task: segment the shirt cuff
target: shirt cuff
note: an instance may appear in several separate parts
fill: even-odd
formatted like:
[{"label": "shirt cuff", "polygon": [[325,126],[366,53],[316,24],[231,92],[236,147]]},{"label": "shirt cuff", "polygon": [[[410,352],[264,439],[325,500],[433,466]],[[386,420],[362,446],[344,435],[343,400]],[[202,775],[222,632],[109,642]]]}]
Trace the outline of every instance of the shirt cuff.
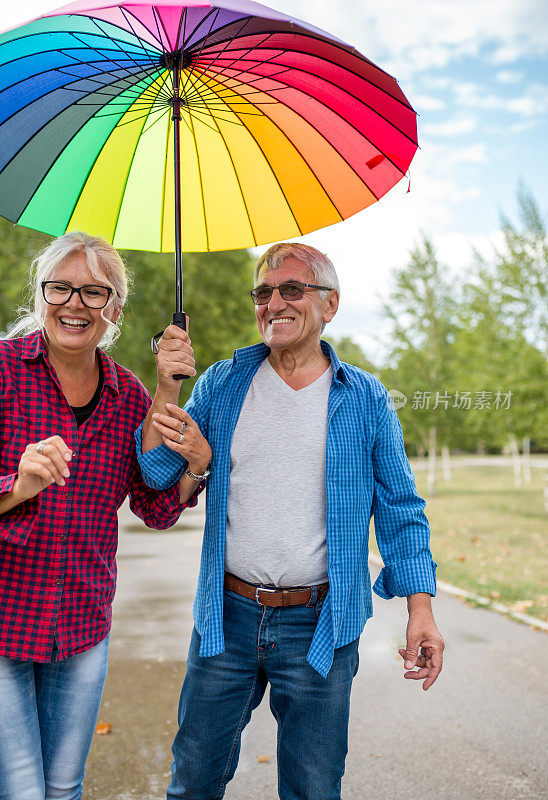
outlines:
[{"label": "shirt cuff", "polygon": [[[25,545],[35,524],[39,503],[39,495],[22,502],[2,514],[2,524],[0,526],[0,539],[16,545]],[[0,477],[0,495],[12,491],[18,473],[13,473],[9,475]]]},{"label": "shirt cuff", "polygon": [[404,597],[421,592],[426,592],[433,596],[436,594],[436,563],[428,556],[420,556],[413,558],[393,563],[384,566],[373,587],[373,591],[380,597],[384,599],[391,599],[396,596]]},{"label": "shirt cuff", "polygon": [[141,424],[134,433],[136,444],[136,452],[144,483],[153,489],[162,490],[169,488],[181,477],[188,462],[164,444],[158,446],[144,453],[142,451],[142,428],[144,423]]},{"label": "shirt cuff", "polygon": [[0,494],[11,492],[18,474],[19,473],[13,473],[6,476],[0,477]]}]

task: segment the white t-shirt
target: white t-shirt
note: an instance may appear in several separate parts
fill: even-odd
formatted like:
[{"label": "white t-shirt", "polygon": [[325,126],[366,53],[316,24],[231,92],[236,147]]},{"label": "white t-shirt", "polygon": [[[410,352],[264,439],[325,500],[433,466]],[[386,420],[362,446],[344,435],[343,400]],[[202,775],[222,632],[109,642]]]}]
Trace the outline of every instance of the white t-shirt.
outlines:
[{"label": "white t-shirt", "polygon": [[328,400],[333,373],[331,365],[313,384],[297,391],[288,386],[265,358],[255,375],[245,398],[232,440],[226,538],[225,569],[243,580],[253,583],[283,587],[293,587],[323,583],[327,580],[326,514],[325,472]]}]

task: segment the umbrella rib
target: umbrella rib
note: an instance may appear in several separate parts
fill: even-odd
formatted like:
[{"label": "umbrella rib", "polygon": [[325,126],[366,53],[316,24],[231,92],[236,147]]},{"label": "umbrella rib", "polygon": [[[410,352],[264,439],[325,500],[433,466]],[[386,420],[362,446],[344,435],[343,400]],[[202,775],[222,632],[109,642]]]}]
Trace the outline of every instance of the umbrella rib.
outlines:
[{"label": "umbrella rib", "polygon": [[[239,57],[232,59],[229,64],[223,66],[222,69],[225,70],[230,69],[233,64],[241,58]],[[256,47],[262,47],[269,38],[275,34],[273,33],[268,33],[265,37],[261,43]],[[213,61],[208,63],[207,69],[211,68],[215,63],[219,56],[216,56]],[[279,54],[276,52],[275,56],[265,59],[261,63],[267,63]],[[247,54],[249,54],[253,48],[247,48]],[[236,74],[241,74],[247,70],[241,70]],[[220,55],[225,52],[226,48],[218,54]],[[232,42],[227,42],[227,47]]]},{"label": "umbrella rib", "polygon": [[[58,49],[57,53],[58,52],[64,55],[73,59],[77,63],[87,66],[92,62],[82,60],[71,54]],[[111,70],[107,70],[103,69],[100,74],[108,74],[114,77],[119,81],[119,77]],[[111,61],[116,64],[117,62],[112,59],[108,59],[103,55],[98,52],[99,51],[94,50],[100,58],[101,58],[105,61]],[[145,72],[148,71],[141,65],[136,64],[136,66],[140,68]],[[126,70],[129,68],[119,65],[118,65],[121,70]]]},{"label": "umbrella rib", "polygon": [[[82,78],[81,76],[75,76],[61,68],[57,68],[53,70],[74,78],[76,82],[78,81],[85,80],[96,84],[104,89],[111,86],[111,84],[106,84],[91,77]],[[58,87],[51,91],[58,91],[63,89],[74,92],[79,92],[84,95],[89,92],[86,90],[77,88],[67,83]],[[21,83],[20,81],[5,87],[3,91],[17,86]],[[5,118],[3,122],[5,122],[17,113],[23,109],[19,109],[9,116]],[[117,81],[123,81],[127,80],[120,76],[115,76]],[[136,84],[132,83],[128,85],[130,89]],[[142,77],[138,77],[138,80],[142,80]],[[115,95],[105,95],[112,97]],[[21,108],[27,107],[31,104],[27,104],[28,105]],[[95,93],[99,93],[97,89]]]},{"label": "umbrella rib", "polygon": [[[415,140],[403,131],[393,122],[369,104],[365,102],[354,94],[336,83],[323,76],[319,79],[326,83],[349,95],[359,102],[378,116],[383,119],[402,135],[415,145],[419,144]],[[291,67],[287,67],[291,71],[299,71],[306,75],[312,76],[316,78],[319,77],[314,73],[301,67],[297,68]],[[376,88],[380,92],[394,100],[397,100],[391,94],[370,81],[363,80]],[[330,64],[336,63],[319,56],[317,57]],[[413,113],[415,113],[411,107],[400,102],[407,109]],[[259,62],[260,66],[267,61]],[[264,76],[265,80],[272,76]],[[281,52],[291,52],[288,49]],[[295,88],[290,85],[287,88]],[[263,90],[267,93],[270,90]],[[358,74],[357,77],[362,78]],[[249,71],[254,74],[252,70]]]},{"label": "umbrella rib", "polygon": [[[344,218],[339,210],[331,198],[328,192],[324,186],[322,182],[308,161],[303,154],[297,147],[286,132],[282,130],[276,122],[269,117],[268,118],[270,121],[278,130],[291,145],[299,155],[307,166],[329,201],[333,206],[342,221]],[[358,174],[357,176],[367,187],[370,192],[375,196],[377,200],[379,199],[372,190],[370,190],[361,177]],[[252,135],[245,123],[242,123],[248,132]],[[268,161],[264,152],[261,147],[260,149],[267,161]],[[238,116],[242,113],[237,111],[233,112]],[[254,136],[253,137],[257,143],[259,148],[260,146]],[[252,105],[255,106],[251,101],[247,101]],[[342,155],[341,157],[347,164],[346,159],[345,160]],[[313,127],[308,121],[309,120],[304,120]],[[329,145],[335,149],[331,144],[329,141]],[[318,130],[317,132],[321,135],[322,135]],[[351,169],[353,168],[349,165],[348,165]],[[299,225],[299,230],[301,230],[300,227]],[[351,170],[354,172],[356,170]],[[281,190],[281,184],[280,187]],[[284,195],[285,198],[285,192]],[[300,116],[302,115],[297,115]],[[286,200],[287,202],[287,197]]]},{"label": "umbrella rib", "polygon": [[[29,138],[25,140],[17,150],[6,163],[3,168],[4,169],[15,159],[28,144],[52,122],[64,113],[70,107],[70,105],[63,108],[43,123]],[[123,116],[123,111],[107,114],[98,114],[96,112],[86,119],[82,126],[65,142],[64,149],[71,142],[80,131],[90,120],[99,116]],[[87,107],[97,107],[100,112],[106,106],[96,106],[91,103],[85,104],[78,100],[77,105],[81,105]],[[12,117],[16,115],[14,113]]]},{"label": "umbrella rib", "polygon": [[[146,119],[151,113],[149,110],[149,114],[145,115],[145,121],[142,126],[141,133],[137,139],[126,174],[124,182],[123,190],[121,194],[120,200],[113,230],[112,241],[114,241],[122,207],[129,177],[134,160],[140,137],[143,134],[146,123]],[[132,122],[136,122],[135,118]],[[117,128],[122,126],[114,126]]]},{"label": "umbrella rib", "polygon": [[[220,50],[218,55],[213,59],[213,63],[225,52],[232,40],[227,40],[222,50]],[[234,38],[240,36],[242,32],[252,18],[248,16],[244,21],[244,22],[240,29],[237,33]],[[196,65],[207,42],[205,38],[203,44],[197,59],[196,60]]]},{"label": "umbrella rib", "polygon": [[[196,58],[195,58],[191,64],[190,69],[182,88],[184,93],[187,81],[190,82],[196,65],[199,59],[204,46],[207,39],[207,37],[204,40]],[[207,36],[210,35],[214,24],[220,13],[220,9],[215,9],[216,14],[214,19],[212,19],[210,27]],[[203,22],[208,18],[209,14],[213,14],[213,11],[204,17]]]},{"label": "umbrella rib", "polygon": [[[300,29],[298,36],[304,39],[311,39],[315,41],[327,42],[327,44],[349,54],[357,59],[366,62],[374,70],[388,77],[398,86],[396,79],[391,75],[353,48],[345,47],[334,41],[319,38],[308,32]],[[353,69],[346,67],[340,67],[343,69],[371,84],[398,103],[412,111],[415,111],[410,104],[393,95],[392,93],[381,87],[372,80],[361,75]],[[324,55],[317,54],[312,55],[337,66],[341,66],[336,62]],[[311,54],[293,49],[278,47],[281,52],[300,52],[304,55],[311,55]],[[257,48],[262,48],[265,40],[259,44],[249,48],[242,48],[248,50],[248,53]],[[284,32],[279,30],[275,30],[268,34],[268,37]]]},{"label": "umbrella rib", "polygon": [[[144,45],[141,39],[138,37],[129,20],[126,20],[131,29],[134,36],[136,37],[137,43],[140,47],[152,66],[158,69],[158,64],[155,64],[150,56],[150,53]],[[88,17],[96,26],[101,32],[101,33],[112,41],[117,41],[113,39],[109,35],[99,23],[99,21],[94,17]],[[124,15],[124,9],[120,6],[120,10]],[[119,48],[123,51],[124,53],[123,48]]]},{"label": "umbrella rib", "polygon": [[[373,142],[353,125],[353,124],[349,122],[345,119],[336,111],[332,108],[328,107],[331,112],[341,119],[344,123],[348,125],[352,128],[369,143],[373,147],[377,150],[379,154],[383,155],[386,160],[389,161],[402,176],[403,177],[406,173],[396,164],[393,161],[387,154],[383,152],[379,146]],[[313,127],[321,137],[325,139],[324,134],[316,128],[316,126],[311,123],[309,119],[304,117],[298,112],[294,109],[289,106],[281,100],[276,101],[287,108],[298,116]],[[357,176],[367,187],[377,199],[379,199],[373,191],[364,180],[349,164],[350,168],[355,172]],[[299,92],[307,97],[311,97],[300,90],[294,89],[292,90]],[[256,107],[252,101],[247,101],[252,105]],[[326,106],[322,102],[321,105]],[[263,104],[268,106],[268,103]],[[317,99],[312,97],[315,101]],[[319,103],[322,101],[316,101]],[[330,141],[327,138],[326,141]],[[331,142],[328,143],[331,144]],[[261,105],[262,107],[262,102]]]},{"label": "umbrella rib", "polygon": [[[74,75],[63,68],[57,68],[55,71],[73,78],[75,81],[84,80],[94,83],[104,88],[108,88],[111,84],[102,82],[95,77],[89,76],[82,77]],[[129,81],[131,80],[122,76],[118,76],[118,80],[125,80],[128,84],[128,90],[135,85]],[[85,90],[81,90],[71,86],[71,91],[80,91],[85,92]],[[131,77],[137,77],[138,73],[133,73]],[[140,75],[144,72],[147,74],[144,70],[140,69]],[[59,88],[65,88],[69,84],[64,84],[64,86]],[[99,71],[95,74],[101,74]],[[138,78],[140,81],[141,77]]]},{"label": "umbrella rib", "polygon": [[228,156],[229,157],[242,199],[248,220],[251,232],[253,237],[254,245],[257,246],[257,239],[243,190],[235,164],[225,138],[214,116],[208,108],[212,120],[218,133],[222,140]]},{"label": "umbrella rib", "polygon": [[[111,61],[115,64],[122,69],[127,68],[118,63],[114,58],[108,58],[102,53],[97,49],[86,44],[85,40],[80,39],[72,30],[69,34],[74,38],[88,50],[90,50],[105,59]],[[118,48],[123,54],[127,56],[129,61],[137,67],[141,66],[129,53],[125,51],[120,47]],[[109,42],[116,44],[113,39],[109,39]],[[106,46],[104,49],[107,50]]]},{"label": "umbrella rib", "polygon": [[[221,72],[215,73],[211,76],[208,75],[209,66],[201,75],[205,78],[205,82],[214,81],[218,82],[218,76],[236,81],[238,75],[241,75],[245,70],[240,71],[235,73],[235,75],[225,75]],[[279,75],[291,70],[289,68],[285,68],[277,73],[267,76],[260,76],[248,81],[240,81],[238,85],[247,87],[258,81],[272,80]],[[285,84],[279,87],[273,87],[267,91],[269,92],[276,91],[281,91],[289,88],[287,84]],[[258,90],[254,89],[247,94],[256,94],[258,91],[263,93],[267,90]],[[226,90],[230,90],[229,86]]]},{"label": "umbrella rib", "polygon": [[191,111],[189,110],[190,129],[194,144],[195,149],[198,172],[203,215],[207,250],[209,251],[209,236],[207,219],[205,205],[205,201],[203,185],[202,172],[200,164],[200,159],[192,117]]},{"label": "umbrella rib", "polygon": [[[65,143],[61,152],[57,154],[50,168],[57,160],[61,154],[83,129],[91,119],[95,118],[97,114],[93,114],[87,119],[81,125]],[[5,166],[12,162],[28,143],[50,123],[54,119],[60,116],[67,109],[65,108],[49,120],[24,143]],[[90,167],[78,193],[78,197],[72,208],[71,217],[78,202],[88,178],[99,157],[101,151],[99,151]],[[42,179],[26,203],[25,207],[21,213],[23,213],[26,209],[45,179],[45,174]],[[123,112],[121,111],[116,113],[121,119]],[[111,132],[116,126],[115,124],[111,130]]]},{"label": "umbrella rib", "polygon": [[[336,41],[328,36],[318,36],[307,30],[299,26],[294,25],[298,30],[289,35],[296,36],[300,36],[332,46],[368,63],[374,69],[392,79],[397,85],[397,80],[391,75],[358,51],[355,47],[348,45],[342,42]],[[268,35],[282,34],[288,34],[288,31],[278,29],[270,32]],[[216,33],[223,29],[221,26]],[[228,23],[226,27],[233,23]],[[394,97],[395,100],[399,99]]]},{"label": "umbrella rib", "polygon": [[[213,78],[210,78],[207,74],[210,69],[212,65],[208,64],[201,73],[202,79],[205,75],[207,80],[213,80]],[[234,75],[228,77],[235,79],[240,75],[247,71],[243,69],[241,70],[235,70]],[[264,64],[269,62],[279,54],[277,53],[268,59],[266,59],[259,63]],[[253,80],[266,80],[270,76],[259,76]],[[285,67],[281,72],[290,71],[291,68]],[[214,73],[214,75],[220,74],[224,75],[223,71],[218,73]],[[221,68],[222,69],[229,69],[229,67]],[[245,84],[252,83],[250,81]],[[235,60],[231,62],[234,63]]]},{"label": "umbrella rib", "polygon": [[[131,12],[122,6],[117,6],[124,17],[127,23],[138,40],[141,41],[141,39],[135,30],[130,21],[129,17],[131,17],[145,27],[143,23]],[[163,53],[164,49],[163,44],[160,39],[157,39],[153,32],[150,28],[145,28],[157,42]]]},{"label": "umbrella rib", "polygon": [[[143,110],[145,109],[138,109],[140,116],[134,117],[124,122],[117,124],[116,128],[124,127],[125,125],[132,124],[148,116],[152,113],[165,113],[168,109],[159,107],[161,108]],[[128,108],[126,112],[118,112],[116,111],[105,113],[97,113],[92,116],[97,119],[101,119],[112,116],[115,116],[121,113],[123,117],[126,114],[131,114],[131,110]]]},{"label": "umbrella rib", "polygon": [[166,127],[166,138],[165,149],[164,164],[162,184],[162,195],[161,216],[160,239],[161,252],[163,252],[164,238],[165,207],[166,197],[166,184],[167,168],[170,137],[172,124],[172,120],[168,119],[168,123]]},{"label": "umbrella rib", "polygon": [[[241,123],[250,137],[255,143],[262,155],[272,174],[274,181],[277,183],[281,193],[293,218],[300,235],[303,236],[303,231],[299,223],[291,205],[283,188],[277,175],[258,140],[245,124],[244,122]],[[236,116],[240,117],[241,112],[235,112]]]},{"label": "umbrella rib", "polygon": [[156,7],[152,5],[152,11],[159,37],[162,42],[162,49],[164,53],[168,52],[162,41],[162,33],[160,29],[159,20],[166,40],[169,45],[170,43],[169,37],[168,35],[163,22]]},{"label": "umbrella rib", "polygon": [[[193,37],[196,32],[208,19],[215,12],[219,13],[219,9],[212,8],[211,10],[207,12],[205,16],[200,20],[197,23],[188,36],[189,39]],[[185,31],[184,35],[183,48],[184,49],[187,38]],[[207,35],[208,36],[211,31],[211,27]],[[185,23],[185,29],[186,27],[186,21]]]}]

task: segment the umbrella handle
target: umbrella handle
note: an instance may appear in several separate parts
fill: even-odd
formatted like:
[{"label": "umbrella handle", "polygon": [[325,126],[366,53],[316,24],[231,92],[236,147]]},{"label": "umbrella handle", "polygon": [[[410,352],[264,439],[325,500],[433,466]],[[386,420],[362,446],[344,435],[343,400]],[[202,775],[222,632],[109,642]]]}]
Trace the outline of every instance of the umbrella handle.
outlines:
[{"label": "umbrella handle", "polygon": [[[187,331],[187,317],[185,313],[177,311],[173,313],[173,324],[183,330]],[[191,376],[185,375],[177,374],[173,376],[174,381],[175,380],[187,379]]]}]

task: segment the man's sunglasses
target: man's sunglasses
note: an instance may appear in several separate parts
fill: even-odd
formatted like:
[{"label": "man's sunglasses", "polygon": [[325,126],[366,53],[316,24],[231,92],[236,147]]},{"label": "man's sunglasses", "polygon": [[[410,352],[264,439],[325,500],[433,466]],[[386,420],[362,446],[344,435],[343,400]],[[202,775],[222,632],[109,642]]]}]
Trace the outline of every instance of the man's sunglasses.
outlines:
[{"label": "man's sunglasses", "polygon": [[303,298],[306,289],[314,289],[330,291],[331,287],[322,286],[291,281],[275,286],[263,285],[253,289],[249,293],[255,305],[264,305],[269,303],[272,297],[274,289],[278,289],[282,298],[287,301],[297,301]]}]

